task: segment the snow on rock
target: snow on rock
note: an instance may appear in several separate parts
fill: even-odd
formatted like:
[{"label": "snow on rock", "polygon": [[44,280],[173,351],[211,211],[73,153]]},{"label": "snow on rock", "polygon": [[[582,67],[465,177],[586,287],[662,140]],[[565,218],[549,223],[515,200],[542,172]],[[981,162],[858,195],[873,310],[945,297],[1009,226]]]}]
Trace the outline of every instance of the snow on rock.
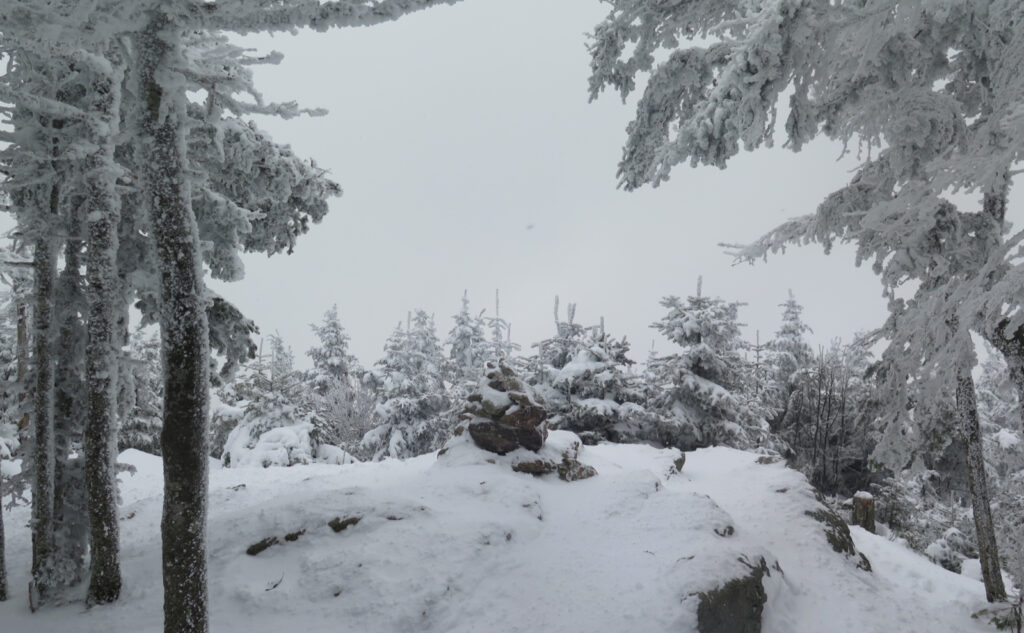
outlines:
[{"label": "snow on rock", "polygon": [[[950,573],[890,541],[853,527],[853,541],[872,560],[873,573],[857,568],[858,558],[837,554],[811,511],[821,507],[803,476],[778,464],[758,463],[757,455],[719,447],[688,453],[682,474],[672,468],[680,453],[646,446],[605,444],[578,448],[578,459],[599,475],[570,483],[511,471],[519,451],[500,456],[479,450],[464,436],[442,456],[339,465],[313,463],[286,468],[211,469],[209,538],[212,631],[232,633],[298,630],[309,632],[533,633],[540,631],[695,633],[704,593],[763,569],[763,633],[942,633],[987,631],[984,623],[969,618],[985,601],[979,582]],[[161,631],[160,524],[162,487],[160,458],[126,450],[120,460],[135,467],[134,474],[122,473],[121,526],[125,588],[120,602],[85,610],[77,603],[29,614],[25,592],[30,556],[27,507],[5,510],[12,598],[0,606],[0,630],[25,632],[154,633]],[[577,440],[568,432],[552,432],[540,455],[556,459]]]}]

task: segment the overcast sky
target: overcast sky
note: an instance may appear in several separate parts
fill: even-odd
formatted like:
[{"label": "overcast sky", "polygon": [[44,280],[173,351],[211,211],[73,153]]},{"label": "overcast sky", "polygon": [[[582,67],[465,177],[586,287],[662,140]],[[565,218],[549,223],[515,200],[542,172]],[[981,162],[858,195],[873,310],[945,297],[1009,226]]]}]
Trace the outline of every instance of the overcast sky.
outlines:
[{"label": "overcast sky", "polygon": [[851,250],[841,249],[826,257],[817,245],[798,249],[756,266],[733,266],[718,244],[750,241],[789,217],[812,212],[825,195],[848,181],[854,158],[838,161],[839,147],[817,142],[798,155],[782,149],[744,153],[726,169],[678,167],[669,183],[630,194],[616,189],[616,167],[632,110],[612,93],[588,104],[589,61],[584,36],[604,15],[607,7],[596,0],[466,0],[458,5],[425,11],[381,27],[245,39],[248,44],[285,53],[282,64],[256,71],[267,100],[297,100],[304,106],[330,109],[326,117],[287,121],[259,120],[276,138],[327,169],[345,190],[323,222],[301,239],[293,256],[246,257],[246,280],[217,288],[257,321],[264,333],[279,331],[306,367],[305,350],[314,342],[308,326],[336,302],[354,352],[367,365],[379,358],[386,336],[411,308],[435,313],[440,337],[446,336],[465,288],[475,309],[493,309],[494,289],[500,289],[502,316],[511,321],[513,338],[525,347],[553,333],[552,299],[578,303],[577,321],[589,325],[604,316],[609,333],[629,336],[636,360],[643,360],[658,334],[648,326],[662,315],[661,296],[692,294],[702,274],[705,293],[748,302],[741,319],[765,338],[778,328],[779,305],[790,288],[802,304],[816,344],[877,326],[886,314],[879,283],[868,268],[855,268]]}]

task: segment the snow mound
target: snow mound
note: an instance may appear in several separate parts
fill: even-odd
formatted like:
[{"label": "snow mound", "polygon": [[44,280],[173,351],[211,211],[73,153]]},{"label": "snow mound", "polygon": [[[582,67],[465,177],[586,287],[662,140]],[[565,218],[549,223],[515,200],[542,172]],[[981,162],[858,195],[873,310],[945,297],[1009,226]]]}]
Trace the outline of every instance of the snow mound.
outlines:
[{"label": "snow mound", "polygon": [[[769,633],[891,633],[981,632],[988,629],[969,615],[985,603],[979,582],[950,573],[894,543],[853,527],[853,539],[872,561],[873,573],[858,568],[859,557],[836,553],[815,513],[822,508],[802,475],[750,453],[720,448],[689,452],[681,474],[673,468],[679,452],[636,445],[603,445],[579,448],[579,460],[597,470],[599,475],[573,483],[511,471],[514,461],[538,454],[493,456],[465,442],[452,442],[441,459],[429,455],[405,461],[335,465],[313,463],[286,468],[211,469],[209,545],[212,631],[232,633],[296,630],[313,633],[341,632],[512,633],[546,631],[686,633],[696,631],[700,595],[746,574],[763,558],[768,570],[762,632]],[[119,603],[86,610],[74,603],[29,614],[25,592],[29,559],[28,508],[19,507],[6,517],[12,600],[0,605],[0,630],[114,633],[161,632],[160,524],[162,480],[159,458],[127,450],[120,460],[135,467],[135,474],[122,473],[121,526],[125,587]],[[571,433],[552,432],[542,453],[553,459],[576,441]]]},{"label": "snow mound", "polygon": [[295,424],[272,428],[256,435],[253,424],[239,424],[228,435],[223,453],[225,466],[235,468],[253,467],[292,466],[300,464],[321,463],[339,465],[355,463],[357,459],[339,447],[325,444],[319,444],[313,441],[314,427],[309,421]]}]

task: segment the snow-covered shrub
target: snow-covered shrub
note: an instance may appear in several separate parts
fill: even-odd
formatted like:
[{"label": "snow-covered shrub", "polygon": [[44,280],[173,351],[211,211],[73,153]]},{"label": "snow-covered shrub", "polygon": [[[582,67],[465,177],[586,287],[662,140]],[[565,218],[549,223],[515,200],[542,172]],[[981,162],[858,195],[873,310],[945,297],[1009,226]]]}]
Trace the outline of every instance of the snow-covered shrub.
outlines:
[{"label": "snow-covered shrub", "polygon": [[308,464],[314,461],[316,448],[311,439],[313,425],[309,423],[301,423],[288,426],[272,428],[257,434],[260,426],[256,423],[238,425],[227,438],[223,455],[223,463],[226,467],[277,466],[291,466],[297,464]]},{"label": "snow-covered shrub", "polygon": [[962,564],[965,559],[977,557],[977,549],[967,536],[955,527],[949,527],[942,536],[925,547],[924,552],[932,561],[946,569],[955,573],[960,573]]}]

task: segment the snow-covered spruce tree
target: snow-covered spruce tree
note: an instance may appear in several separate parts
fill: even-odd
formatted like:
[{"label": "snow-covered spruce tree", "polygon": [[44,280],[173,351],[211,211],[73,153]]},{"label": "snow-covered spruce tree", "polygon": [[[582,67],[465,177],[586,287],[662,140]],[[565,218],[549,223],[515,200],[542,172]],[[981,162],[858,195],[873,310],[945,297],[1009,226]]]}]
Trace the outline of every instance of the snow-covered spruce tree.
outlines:
[{"label": "snow-covered spruce tree", "polygon": [[805,334],[811,332],[811,328],[803,322],[801,316],[803,308],[796,300],[790,290],[787,300],[779,306],[783,309],[780,327],[769,344],[770,362],[774,370],[779,399],[776,403],[783,416],[792,388],[792,380],[796,372],[811,365],[814,359],[814,352],[805,340]]},{"label": "snow-covered spruce tree", "polygon": [[[977,438],[970,372],[974,359],[969,330],[1014,341],[1024,322],[1018,312],[1022,272],[1005,255],[1021,237],[1004,240],[1006,198],[1024,137],[1020,105],[1024,79],[1019,71],[1024,33],[1024,7],[1014,0],[958,1],[923,5],[881,0],[869,4],[796,2],[732,3],[685,2],[662,8],[634,0],[616,0],[611,16],[596,29],[592,46],[592,96],[608,84],[627,94],[635,88],[637,73],[651,73],[619,167],[623,184],[629,188],[661,182],[679,162],[724,166],[742,144],[749,149],[772,143],[779,97],[792,87],[786,130],[789,145],[797,150],[818,134],[878,151],[864,162],[849,185],[828,198],[814,215],[790,221],[739,255],[751,260],[789,244],[817,241],[829,247],[836,238],[856,242],[859,261],[871,260],[889,290],[909,281],[922,284],[913,301],[891,301],[895,328],[925,328],[904,339],[900,355],[926,360],[909,373],[958,386],[960,422],[974,472],[971,478],[987,597],[994,602],[1004,597],[994,538],[985,518],[989,513],[980,448],[969,443]],[[978,210],[961,213],[944,196],[957,188],[975,192],[981,200]],[[679,38],[708,42],[681,48]]]},{"label": "snow-covered spruce tree", "polygon": [[340,323],[337,305],[333,305],[324,315],[322,325],[310,325],[320,344],[309,349],[306,354],[311,357],[313,364],[311,376],[311,387],[316,393],[325,394],[335,383],[348,381],[355,368],[356,360],[348,351],[349,337]]},{"label": "snow-covered spruce tree", "polygon": [[130,404],[119,428],[118,441],[118,450],[123,451],[131,447],[155,455],[160,455],[159,437],[161,426],[162,394],[162,374],[160,364],[160,344],[158,332],[140,328],[134,331],[130,339],[130,354],[125,369],[131,375],[130,386],[133,392],[129,399]]},{"label": "snow-covered spruce tree", "polygon": [[681,348],[681,352],[651,359],[649,368],[658,392],[650,406],[662,414],[665,421],[658,434],[663,443],[686,450],[707,446],[722,445],[746,448],[769,444],[767,423],[738,396],[743,387],[743,363],[737,310],[742,304],[703,295],[700,281],[696,293],[684,301],[672,295],[660,301],[669,313],[651,326]]},{"label": "snow-covered spruce tree", "polygon": [[490,344],[488,352],[489,360],[499,360],[503,358],[510,362],[515,353],[520,349],[519,345],[513,342],[511,338],[511,324],[500,316],[500,302],[499,291],[495,289],[495,307],[494,316],[483,319],[490,332]]},{"label": "snow-covered spruce tree", "polygon": [[476,384],[483,370],[483,364],[487,359],[489,350],[482,311],[475,316],[470,313],[469,308],[468,292],[463,292],[461,312],[453,316],[454,324],[445,342],[449,347],[449,362],[447,366],[447,379],[459,393],[452,396],[454,400],[462,400]]},{"label": "snow-covered spruce tree", "polygon": [[567,305],[567,321],[561,321],[558,312],[558,300],[556,296],[555,309],[556,336],[537,343],[538,353],[530,362],[529,381],[543,398],[549,415],[549,426],[573,431],[587,442],[595,443],[600,440],[629,441],[645,437],[654,421],[643,405],[645,394],[640,377],[632,373],[629,367],[634,362],[627,357],[630,347],[625,338],[615,339],[605,331],[604,320],[597,326],[581,327],[575,323],[575,304]]},{"label": "snow-covered spruce tree", "polygon": [[375,372],[379,387],[378,403],[374,413],[375,428],[366,433],[362,441],[362,448],[374,460],[411,457],[435,450],[443,444],[449,432],[448,417],[442,414],[450,408],[442,373],[444,360],[432,317],[422,310],[418,310],[407,318],[405,328],[400,322],[385,344],[384,356],[377,364]]},{"label": "snow-covered spruce tree", "polygon": [[314,367],[308,375],[312,407],[324,422],[327,430],[322,440],[353,450],[369,428],[371,415],[375,405],[375,395],[362,384],[362,377],[365,372],[348,350],[349,338],[338,318],[337,306],[333,306],[325,315],[321,325],[310,325],[319,341],[319,345],[308,350],[307,354],[312,358]]}]

